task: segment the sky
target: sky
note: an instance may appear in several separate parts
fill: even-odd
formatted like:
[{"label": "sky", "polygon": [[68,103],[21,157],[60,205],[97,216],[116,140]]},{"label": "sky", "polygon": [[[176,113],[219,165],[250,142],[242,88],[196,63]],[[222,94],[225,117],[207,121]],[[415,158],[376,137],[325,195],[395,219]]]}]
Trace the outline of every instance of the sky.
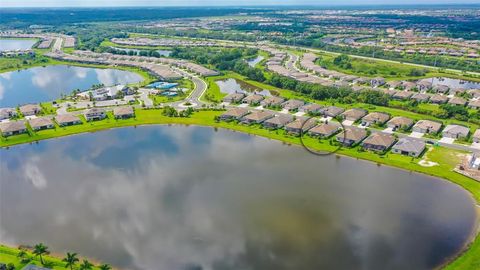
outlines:
[{"label": "sky", "polygon": [[381,5],[414,4],[466,4],[470,3],[480,4],[480,0],[337,0],[333,1],[321,0],[244,0],[240,1],[236,0],[0,0],[0,7],[77,7],[100,6],[225,6],[268,5],[319,5],[323,6],[334,5]]}]

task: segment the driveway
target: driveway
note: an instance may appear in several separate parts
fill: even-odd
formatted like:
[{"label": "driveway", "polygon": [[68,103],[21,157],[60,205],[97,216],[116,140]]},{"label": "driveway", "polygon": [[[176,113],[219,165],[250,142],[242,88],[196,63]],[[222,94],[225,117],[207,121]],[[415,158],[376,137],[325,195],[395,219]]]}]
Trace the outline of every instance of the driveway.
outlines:
[{"label": "driveway", "polygon": [[386,133],[390,134],[394,133],[393,128],[389,128],[391,127],[384,129],[383,132]]},{"label": "driveway", "polygon": [[422,138],[424,135],[424,133],[416,132],[412,132],[409,136],[409,137],[418,138]]},{"label": "driveway", "polygon": [[354,123],[354,121],[350,120],[345,120],[341,123],[345,126],[352,126]]},{"label": "driveway", "polygon": [[454,138],[444,137],[443,137],[438,141],[441,143],[449,144],[453,144],[455,140]]}]

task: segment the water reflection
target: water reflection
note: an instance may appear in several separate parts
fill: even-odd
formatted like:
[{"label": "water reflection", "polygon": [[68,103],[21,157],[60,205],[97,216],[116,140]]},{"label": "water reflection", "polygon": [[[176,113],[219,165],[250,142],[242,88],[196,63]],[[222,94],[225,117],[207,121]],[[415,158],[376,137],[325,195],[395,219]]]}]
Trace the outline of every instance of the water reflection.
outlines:
[{"label": "water reflection", "polygon": [[142,77],[135,73],[121,70],[89,68],[60,65],[56,66],[37,67],[24,70],[4,73],[0,74],[0,107],[15,106],[21,104],[42,102],[60,98],[61,94],[69,94],[75,89],[85,90],[95,84],[102,83],[106,85],[133,83],[141,81]]},{"label": "water reflection", "polygon": [[260,55],[256,57],[249,60],[247,60],[247,62],[250,67],[254,67],[264,59],[264,57]]},{"label": "water reflection", "polygon": [[36,42],[35,40],[31,39],[0,39],[0,51],[22,50],[26,50],[31,48]]},{"label": "water reflection", "polygon": [[430,79],[432,80],[432,85],[434,86],[441,85],[445,85],[453,89],[461,88],[468,89],[480,89],[480,83],[471,81],[467,81],[456,79],[440,77]]},{"label": "water reflection", "polygon": [[262,89],[253,85],[252,85],[240,80],[230,78],[228,79],[215,81],[215,82],[219,87],[221,92],[231,94],[231,93],[240,92],[246,93],[251,92],[255,92],[259,94],[268,96],[270,95],[270,91]]},{"label": "water reflection", "polygon": [[472,228],[475,215],[471,198],[457,186],[427,177],[351,159],[321,158],[307,154],[300,148],[284,146],[277,142],[223,130],[216,132],[209,128],[189,127],[140,127],[114,130],[65,138],[0,150],[0,241],[18,244],[48,243],[52,250],[60,252],[73,251],[129,269],[393,269],[425,269],[434,267],[459,250]]}]

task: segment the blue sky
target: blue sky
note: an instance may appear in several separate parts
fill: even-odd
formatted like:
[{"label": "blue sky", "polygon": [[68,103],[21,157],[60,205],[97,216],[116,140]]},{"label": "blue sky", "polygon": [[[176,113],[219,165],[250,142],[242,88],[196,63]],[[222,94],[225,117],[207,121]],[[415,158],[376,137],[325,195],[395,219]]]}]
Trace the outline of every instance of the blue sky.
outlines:
[{"label": "blue sky", "polygon": [[244,0],[240,1],[236,0],[0,0],[2,7],[23,7],[28,6],[43,7],[82,6],[205,6],[220,5],[224,6],[239,5],[323,5],[375,5],[382,4],[386,5],[393,4],[442,4],[465,3],[476,3],[480,4],[480,0],[337,0],[333,1],[319,0]]}]

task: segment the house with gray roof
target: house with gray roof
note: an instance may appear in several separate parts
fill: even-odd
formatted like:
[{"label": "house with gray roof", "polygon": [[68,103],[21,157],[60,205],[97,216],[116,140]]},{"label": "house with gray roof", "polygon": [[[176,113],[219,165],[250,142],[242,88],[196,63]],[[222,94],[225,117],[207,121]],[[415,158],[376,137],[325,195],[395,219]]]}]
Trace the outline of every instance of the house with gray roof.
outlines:
[{"label": "house with gray roof", "polygon": [[389,134],[378,132],[374,133],[373,133],[365,139],[362,143],[362,147],[367,150],[375,151],[380,152],[384,152],[388,150],[394,143],[397,139],[392,135]]},{"label": "house with gray roof", "polygon": [[68,113],[66,114],[62,114],[55,116],[55,120],[58,124],[58,125],[62,127],[64,126],[68,126],[80,124],[82,123],[79,117],[73,114]]},{"label": "house with gray roof", "polygon": [[373,87],[377,87],[381,86],[385,84],[385,79],[381,77],[377,77],[370,80],[370,82],[371,86]]},{"label": "house with gray roof", "polygon": [[238,108],[233,108],[228,110],[219,117],[222,120],[227,120],[225,121],[232,120],[239,120],[249,113],[249,110],[245,108],[236,107]]},{"label": "house with gray roof", "polygon": [[422,80],[418,82],[417,83],[417,88],[418,90],[424,92],[422,91],[426,91],[432,88],[432,82],[426,80]]},{"label": "house with gray roof", "polygon": [[322,113],[324,116],[331,117],[335,117],[343,113],[345,110],[342,108],[334,106],[329,106],[323,109],[322,108]]},{"label": "house with gray roof", "polygon": [[472,109],[480,109],[480,100],[472,100],[474,101],[470,101],[468,104],[468,107]]},{"label": "house with gray roof", "polygon": [[309,131],[309,130],[317,125],[316,120],[312,118],[308,118],[300,117],[295,120],[285,125],[285,129],[288,133],[296,135],[300,135],[300,133],[305,133]]},{"label": "house with gray roof", "polygon": [[363,109],[356,108],[352,108],[342,113],[341,115],[343,119],[355,122],[359,120],[366,115],[367,115],[367,111]]},{"label": "house with gray roof", "polygon": [[448,101],[448,97],[447,97],[443,95],[435,94],[436,95],[432,95],[429,100],[430,103],[439,104],[443,104],[447,102]]},{"label": "house with gray roof", "polygon": [[242,103],[248,104],[252,106],[258,106],[260,103],[265,97],[262,95],[257,94],[253,94],[245,97],[242,101]]},{"label": "house with gray roof", "polygon": [[16,109],[12,108],[0,108],[0,120],[8,119],[14,117],[16,117],[18,115]]},{"label": "house with gray roof", "polygon": [[398,129],[403,129],[407,130],[408,129],[412,126],[414,122],[412,119],[406,117],[400,116],[396,116],[398,117],[394,117],[389,121],[387,122],[387,126],[393,130],[394,131]]},{"label": "house with gray roof", "polygon": [[48,117],[38,117],[40,118],[35,118],[28,120],[29,124],[34,131],[35,131],[54,128],[54,124],[52,120]]},{"label": "house with gray roof", "polygon": [[413,131],[415,132],[422,133],[426,133],[435,134],[439,132],[442,126],[442,123],[434,121],[428,120],[419,120],[413,127]]},{"label": "house with gray roof", "polygon": [[281,115],[277,115],[263,122],[263,126],[268,129],[277,129],[282,128],[289,123],[293,121],[293,116],[286,114],[279,114]]},{"label": "house with gray roof", "polygon": [[299,108],[305,104],[305,102],[300,100],[292,99],[290,100],[288,100],[282,104],[282,107],[286,110],[291,111],[295,111],[299,109]]},{"label": "house with gray roof", "polygon": [[336,140],[342,144],[346,146],[352,146],[359,143],[367,137],[367,131],[364,129],[359,128],[355,127],[346,127],[342,132],[336,135]]},{"label": "house with gray roof", "polygon": [[378,125],[382,125],[387,122],[390,118],[390,115],[386,113],[376,112],[372,112],[362,118],[361,123],[364,126]]},{"label": "house with gray roof", "polygon": [[116,120],[117,119],[125,119],[130,118],[135,116],[135,111],[134,113],[133,107],[129,106],[125,107],[115,107],[113,110],[113,114]]},{"label": "house with gray roof", "polygon": [[418,102],[427,102],[429,100],[430,96],[430,95],[423,93],[416,93],[411,96],[411,99],[416,100]]},{"label": "house with gray roof", "polygon": [[84,113],[84,115],[87,121],[92,121],[101,120],[106,118],[106,112],[104,109],[95,107],[88,110]]},{"label": "house with gray roof", "polygon": [[464,126],[452,124],[450,124],[445,127],[442,133],[443,137],[458,139],[461,138],[465,138],[469,136],[470,130],[469,128]]},{"label": "house with gray roof", "polygon": [[19,109],[22,114],[22,115],[26,116],[30,116],[39,114],[41,112],[41,108],[39,105],[35,104],[25,104],[27,105],[20,106]]},{"label": "house with gray roof", "polygon": [[0,123],[0,130],[3,136],[5,137],[19,134],[26,133],[27,129],[24,121],[12,121],[8,122]]},{"label": "house with gray roof", "polygon": [[400,138],[396,144],[392,147],[392,152],[398,154],[414,157],[418,157],[424,152],[426,148],[426,144],[423,140],[405,137],[406,138]]},{"label": "house with gray roof", "polygon": [[275,106],[281,106],[281,105],[285,100],[285,99],[280,97],[274,96],[270,96],[268,97],[267,97],[259,103],[261,104],[261,105],[266,107]]},{"label": "house with gray roof", "polygon": [[437,93],[447,94],[451,88],[446,85],[437,85],[433,87],[433,91]]},{"label": "house with gray roof", "polygon": [[245,94],[240,92],[236,92],[228,95],[223,98],[223,102],[236,103],[238,103],[242,101],[245,96]]},{"label": "house with gray roof", "polygon": [[241,122],[245,124],[258,124],[263,122],[275,116],[274,115],[274,114],[268,111],[255,111],[249,114],[248,114],[242,118]]},{"label": "house with gray roof", "polygon": [[320,105],[315,103],[312,103],[305,105],[300,108],[299,111],[302,112],[314,114],[316,114],[320,113],[323,107],[323,106]]},{"label": "house with gray roof", "polygon": [[309,134],[312,136],[316,137],[327,138],[333,135],[339,131],[340,129],[341,128],[337,125],[336,125],[325,123],[318,125],[313,128],[309,130]]},{"label": "house with gray roof", "polygon": [[464,106],[468,103],[467,102],[465,99],[458,97],[455,97],[451,98],[448,102],[448,104],[460,106]]},{"label": "house with gray roof", "polygon": [[406,100],[412,97],[414,93],[415,92],[408,91],[404,90],[406,91],[396,91],[396,92],[393,96],[394,99],[401,100]]}]

